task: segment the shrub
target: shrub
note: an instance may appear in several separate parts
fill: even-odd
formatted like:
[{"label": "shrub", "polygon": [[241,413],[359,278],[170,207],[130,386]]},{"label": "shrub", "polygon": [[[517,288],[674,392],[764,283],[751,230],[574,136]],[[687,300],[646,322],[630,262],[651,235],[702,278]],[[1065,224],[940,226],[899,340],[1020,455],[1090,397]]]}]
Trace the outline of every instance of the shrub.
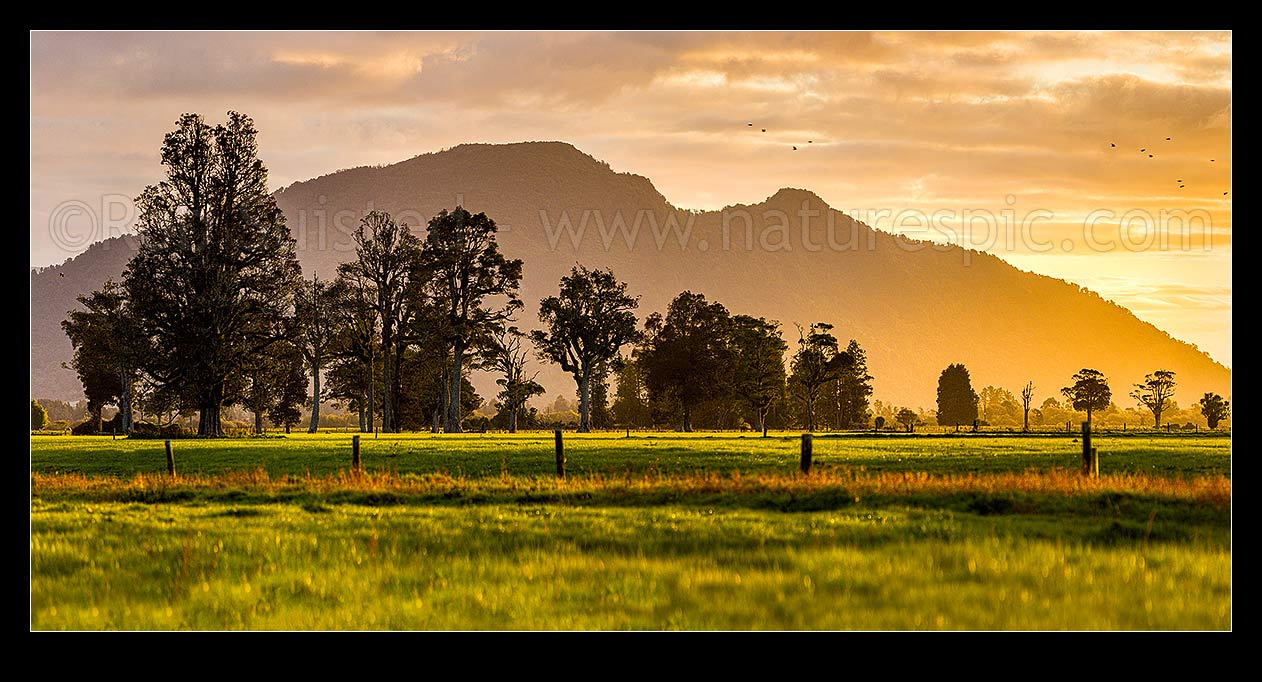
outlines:
[{"label": "shrub", "polygon": [[38,430],[43,429],[49,421],[46,409],[32,398],[31,405],[31,430]]}]

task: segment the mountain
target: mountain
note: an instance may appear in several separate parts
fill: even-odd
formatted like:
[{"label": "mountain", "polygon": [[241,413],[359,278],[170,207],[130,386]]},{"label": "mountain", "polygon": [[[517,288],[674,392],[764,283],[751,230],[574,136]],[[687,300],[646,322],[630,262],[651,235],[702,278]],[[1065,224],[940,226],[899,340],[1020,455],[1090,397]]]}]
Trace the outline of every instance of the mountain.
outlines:
[{"label": "mountain", "polygon": [[[760,202],[704,212],[675,208],[642,176],[619,172],[563,142],[531,142],[505,145],[468,144],[384,166],[349,169],[294,184],[274,193],[296,238],[305,272],[331,278],[338,263],[354,256],[350,234],[366,211],[386,210],[422,234],[428,217],[459,203],[474,212],[484,211],[499,224],[502,252],[524,260],[522,327],[534,327],[538,299],[553,293],[573,264],[610,268],[641,297],[640,317],[662,309],[685,288],[726,304],[730,311],[780,320],[791,349],[798,335],[794,323],[831,322],[841,342],[854,338],[865,348],[877,399],[929,409],[934,407],[938,374],[951,362],[968,366],[975,390],[993,383],[1015,392],[1032,379],[1037,403],[1058,393],[1076,370],[1092,366],[1108,375],[1118,404],[1128,406],[1130,386],[1159,367],[1177,372],[1177,400],[1185,406],[1209,389],[1229,395],[1230,371],[1194,346],[1175,339],[1125,309],[1075,284],[1018,269],[991,254],[907,239],[870,228],[833,209],[809,190],[786,188]],[[115,237],[62,264],[32,273],[32,376],[35,395],[63,398],[80,396],[73,373],[58,366],[71,352],[58,324],[78,294],[99,287],[108,276],[118,277],[135,242]],[[573,382],[553,366],[539,374],[546,388],[573,397]],[[493,377],[474,380],[485,397],[494,393]]]}]

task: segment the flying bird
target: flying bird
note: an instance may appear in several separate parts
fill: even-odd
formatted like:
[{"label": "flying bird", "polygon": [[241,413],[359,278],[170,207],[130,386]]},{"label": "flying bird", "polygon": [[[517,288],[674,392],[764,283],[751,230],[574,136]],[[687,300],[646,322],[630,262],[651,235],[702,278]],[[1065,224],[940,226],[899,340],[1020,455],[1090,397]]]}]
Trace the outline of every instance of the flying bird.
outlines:
[{"label": "flying bird", "polygon": [[797,147],[795,146],[792,147],[793,150],[797,150]]},{"label": "flying bird", "polygon": [[748,123],[747,126],[752,127],[752,122],[750,123]]},{"label": "flying bird", "polygon": [[1153,158],[1153,155],[1151,154],[1148,155],[1149,158]]},{"label": "flying bird", "polygon": [[1214,159],[1210,159],[1210,162],[1214,162]]},{"label": "flying bird", "polygon": [[1224,196],[1228,194],[1229,193],[1225,191],[1224,193],[1223,191],[1223,194]]},{"label": "flying bird", "polygon": [[1140,153],[1146,152],[1146,148],[1141,148]]},{"label": "flying bird", "polygon": [[1179,185],[1180,190],[1181,189],[1184,188],[1184,185]]},{"label": "flying bird", "polygon": [[766,129],[760,129],[762,130],[760,131],[765,133],[766,131]]},{"label": "flying bird", "polygon": [[813,142],[812,140],[808,140],[808,144],[812,143]]},{"label": "flying bird", "polygon": [[63,277],[64,279],[64,273],[58,273],[60,277]]},{"label": "flying bird", "polygon": [[1114,143],[1110,143],[1110,146],[1113,148],[1117,147],[1116,146],[1116,144]]},{"label": "flying bird", "polygon": [[1171,139],[1170,137],[1166,137],[1168,138],[1164,138],[1168,141],[1172,140]]}]

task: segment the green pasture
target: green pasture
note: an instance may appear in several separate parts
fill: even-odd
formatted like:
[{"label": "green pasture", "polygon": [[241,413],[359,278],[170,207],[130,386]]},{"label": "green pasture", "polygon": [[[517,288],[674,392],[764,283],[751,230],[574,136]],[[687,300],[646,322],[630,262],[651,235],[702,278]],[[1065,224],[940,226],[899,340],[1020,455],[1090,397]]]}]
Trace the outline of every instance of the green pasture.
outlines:
[{"label": "green pasture", "polygon": [[[1075,435],[1063,434],[1038,436],[843,434],[814,436],[814,464],[819,467],[861,467],[869,471],[910,471],[934,473],[993,473],[1080,467],[1082,450]],[[642,472],[782,472],[799,466],[800,433],[760,435],[653,433],[564,434],[567,469],[570,474]],[[468,477],[545,474],[555,471],[555,452],[552,432],[511,434],[362,434],[361,453],[364,469],[411,473],[446,473]],[[352,434],[300,434],[273,437],[222,439],[173,439],[177,472],[212,474],[261,468],[271,475],[330,473],[350,466]],[[1173,475],[1231,475],[1231,439],[1225,435],[1140,434],[1099,434],[1092,439],[1101,456],[1100,473],[1140,472]],[[166,465],[163,440],[114,438],[107,436],[40,436],[31,438],[31,467],[34,472],[71,472],[93,475],[126,476],[142,472],[164,472]]]},{"label": "green pasture", "polygon": [[31,441],[31,629],[39,630],[1231,630],[1231,439],[1217,435],[1098,435],[1102,476],[1097,483],[1078,483],[1079,447],[1070,436],[816,436],[812,476],[798,473],[799,435],[673,434],[565,434],[569,477],[556,480],[552,434],[364,435],[361,446],[366,477],[349,475],[350,434],[211,440],[174,440],[178,477],[167,478],[162,441],[40,435]]}]

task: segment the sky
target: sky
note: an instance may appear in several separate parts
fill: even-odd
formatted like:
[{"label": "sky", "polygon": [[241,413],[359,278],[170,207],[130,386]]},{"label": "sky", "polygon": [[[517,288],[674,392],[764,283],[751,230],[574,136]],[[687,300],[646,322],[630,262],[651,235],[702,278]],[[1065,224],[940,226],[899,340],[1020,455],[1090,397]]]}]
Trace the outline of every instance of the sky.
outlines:
[{"label": "sky", "polygon": [[200,112],[214,123],[234,109],[254,118],[273,189],[345,168],[390,163],[467,142],[566,141],[619,170],[646,176],[674,206],[704,210],[759,202],[783,187],[809,188],[831,205],[879,229],[991,252],[1020,268],[1082,284],[1231,367],[1231,32],[31,32],[31,266],[60,263],[98,240],[129,230],[133,198],[163,175],[157,156],[162,138],[182,112]]}]

